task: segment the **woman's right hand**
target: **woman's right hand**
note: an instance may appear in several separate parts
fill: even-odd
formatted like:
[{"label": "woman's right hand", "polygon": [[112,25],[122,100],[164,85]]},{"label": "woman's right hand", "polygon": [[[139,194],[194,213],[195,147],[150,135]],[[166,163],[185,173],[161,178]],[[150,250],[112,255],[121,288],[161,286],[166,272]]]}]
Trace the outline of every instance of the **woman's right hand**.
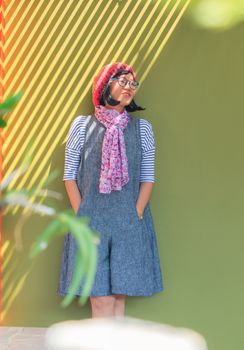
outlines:
[{"label": "woman's right hand", "polygon": [[72,207],[74,211],[75,215],[77,215],[82,199],[78,188],[77,183],[75,180],[66,180],[65,183],[66,190]]},{"label": "woman's right hand", "polygon": [[79,209],[82,201],[80,201],[79,205],[75,207],[77,208],[74,210],[76,216],[77,214]]}]

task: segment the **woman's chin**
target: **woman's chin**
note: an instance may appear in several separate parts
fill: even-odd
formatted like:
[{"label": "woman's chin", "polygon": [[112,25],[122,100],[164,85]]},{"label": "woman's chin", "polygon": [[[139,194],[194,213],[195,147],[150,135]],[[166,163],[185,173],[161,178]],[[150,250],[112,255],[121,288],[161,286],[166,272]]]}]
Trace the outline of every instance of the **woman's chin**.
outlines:
[{"label": "woman's chin", "polygon": [[131,97],[129,98],[124,97],[120,100],[120,104],[124,106],[122,107],[125,107],[129,105],[131,103],[132,99]]}]

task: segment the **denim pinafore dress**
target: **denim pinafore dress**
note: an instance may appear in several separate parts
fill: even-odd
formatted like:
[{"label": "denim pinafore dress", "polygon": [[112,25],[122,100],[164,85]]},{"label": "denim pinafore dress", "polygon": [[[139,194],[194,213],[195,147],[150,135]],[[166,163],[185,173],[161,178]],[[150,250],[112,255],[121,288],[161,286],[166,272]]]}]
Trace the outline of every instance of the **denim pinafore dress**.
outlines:
[{"label": "denim pinafore dress", "polygon": [[[104,296],[114,294],[123,294],[131,296],[149,296],[163,290],[162,276],[155,232],[149,201],[144,211],[143,218],[139,218],[136,209],[136,202],[138,197],[140,184],[141,144],[139,122],[139,118],[129,115],[130,119],[124,131],[124,135],[128,162],[129,182],[119,191],[113,191],[109,194],[99,193],[99,181],[101,165],[103,139],[106,128],[93,116],[87,116],[86,121],[86,129],[85,140],[82,152],[77,181],[78,186],[82,199],[77,215],[89,217],[89,226],[100,233],[100,242],[97,246],[98,252],[98,257],[96,273],[90,296]],[[65,237],[59,282],[58,293],[63,296],[67,293],[71,282],[77,248],[75,240],[69,232]],[[82,296],[82,281],[75,295]]]}]

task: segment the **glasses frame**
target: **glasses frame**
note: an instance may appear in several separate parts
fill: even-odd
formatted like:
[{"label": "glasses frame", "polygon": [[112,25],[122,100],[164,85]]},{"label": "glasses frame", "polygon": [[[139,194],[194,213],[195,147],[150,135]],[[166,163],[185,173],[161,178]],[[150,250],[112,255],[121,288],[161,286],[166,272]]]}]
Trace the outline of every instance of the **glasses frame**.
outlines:
[{"label": "glasses frame", "polygon": [[[125,78],[117,77],[113,78],[111,78],[110,81],[117,81],[120,86],[122,87],[126,87],[127,85],[127,83],[132,90],[137,90],[137,89],[139,86],[139,82],[134,80],[129,80]],[[125,85],[121,85],[120,82],[122,80],[126,81]],[[138,85],[134,86],[132,85],[132,83],[136,83]]]}]

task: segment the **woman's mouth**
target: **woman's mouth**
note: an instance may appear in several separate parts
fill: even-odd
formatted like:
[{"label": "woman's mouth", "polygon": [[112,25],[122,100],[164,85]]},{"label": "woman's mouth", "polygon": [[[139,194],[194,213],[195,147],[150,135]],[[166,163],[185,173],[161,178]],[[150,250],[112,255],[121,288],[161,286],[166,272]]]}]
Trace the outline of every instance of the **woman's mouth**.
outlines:
[{"label": "woman's mouth", "polygon": [[123,95],[126,97],[131,97],[131,94],[128,92],[122,92],[122,96]]}]

